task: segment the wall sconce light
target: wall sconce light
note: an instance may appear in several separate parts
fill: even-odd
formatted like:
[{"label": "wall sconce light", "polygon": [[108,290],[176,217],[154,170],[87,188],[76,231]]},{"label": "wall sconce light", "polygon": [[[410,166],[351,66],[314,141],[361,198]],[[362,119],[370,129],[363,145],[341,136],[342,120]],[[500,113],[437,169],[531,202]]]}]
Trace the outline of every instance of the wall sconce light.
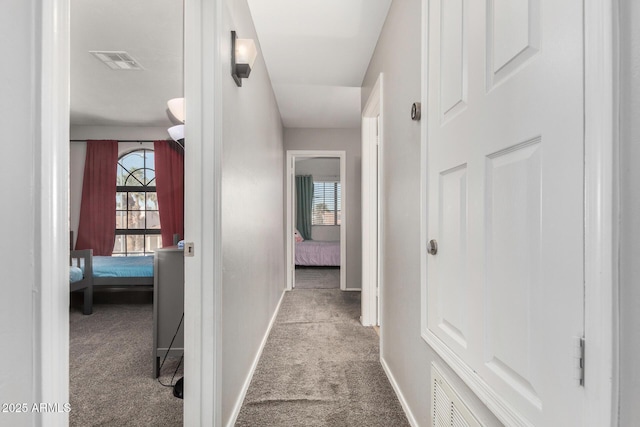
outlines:
[{"label": "wall sconce light", "polygon": [[235,31],[231,31],[231,74],[238,87],[242,86],[241,78],[248,78],[254,63],[257,56],[257,49],[253,39],[238,39]]}]

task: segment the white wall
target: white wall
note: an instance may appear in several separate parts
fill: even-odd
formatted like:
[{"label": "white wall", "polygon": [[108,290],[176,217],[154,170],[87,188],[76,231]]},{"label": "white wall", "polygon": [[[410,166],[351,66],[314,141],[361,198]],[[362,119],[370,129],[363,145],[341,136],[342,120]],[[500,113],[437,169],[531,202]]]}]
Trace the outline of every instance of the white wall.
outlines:
[{"label": "white wall", "polygon": [[86,142],[74,142],[70,144],[70,160],[69,183],[70,212],[69,225],[70,229],[73,233],[74,242],[72,242],[74,248],[77,238],[82,194],[84,171],[84,167],[86,156]]},{"label": "white wall", "polygon": [[[240,402],[242,388],[285,286],[284,197],[284,152],[281,120],[262,55],[259,53],[250,77],[242,81],[243,87],[237,87],[229,73],[223,80],[223,103],[222,214],[222,252],[223,260],[222,319],[222,422],[226,426]],[[246,0],[225,1],[222,33],[227,34],[236,29],[239,38],[257,38]],[[222,49],[222,70],[230,70],[229,55],[230,37],[224,36]]]},{"label": "white wall", "polygon": [[619,426],[640,426],[640,370],[638,366],[640,350],[640,262],[640,184],[640,29],[638,25],[640,21],[640,3],[636,0],[620,0],[620,131],[619,176],[621,185],[620,192],[621,221],[620,228],[620,274],[619,278],[620,364],[619,384],[620,388]]},{"label": "white wall", "polygon": [[383,105],[383,142],[382,151],[383,175],[381,184],[383,217],[381,243],[384,248],[384,257],[382,261],[381,355],[419,426],[430,426],[430,364],[437,360],[475,413],[488,425],[500,425],[496,419],[422,339],[420,333],[421,314],[420,309],[420,157],[420,122],[410,120],[411,103],[421,100],[421,0],[393,1],[363,83],[362,102],[364,106],[380,73],[384,72]]},{"label": "white wall", "polygon": [[315,177],[330,178],[340,178],[340,163],[339,158],[304,158],[296,161],[295,167],[296,169],[296,175],[311,175]]},{"label": "white wall", "polygon": [[[315,179],[340,180],[340,158],[311,158],[297,160],[295,166],[295,171],[296,175],[312,175]],[[312,226],[311,235],[311,240],[324,241],[340,241],[340,226],[328,225],[321,226]]]},{"label": "white wall", "polygon": [[312,240],[321,241],[340,241],[340,226],[312,226],[311,237]]},{"label": "white wall", "polygon": [[[0,67],[0,78],[3,84],[0,100],[0,126],[4,129],[12,129],[11,134],[4,138],[6,158],[0,171],[4,209],[0,209],[0,221],[3,225],[4,245],[0,246],[0,261],[3,273],[0,282],[0,340],[4,349],[0,373],[0,402],[35,402],[37,374],[35,370],[35,309],[33,293],[37,285],[34,268],[35,260],[36,219],[35,214],[38,194],[34,187],[36,179],[35,162],[37,150],[37,118],[33,113],[37,111],[36,96],[37,87],[31,76],[36,64],[33,56],[35,13],[30,2],[10,0],[2,3],[0,17],[0,51],[12,58],[12,67]],[[19,426],[31,426],[35,418],[34,414],[20,414],[12,415],[2,413],[0,417],[7,424]]]},{"label": "white wall", "polygon": [[347,252],[347,269],[346,288],[361,288],[362,276],[362,260],[361,201],[361,152],[360,129],[323,129],[285,128],[284,133],[285,150],[341,150],[346,151],[346,206],[347,212],[346,219],[348,223],[346,240]]},{"label": "white wall", "polygon": [[167,128],[163,127],[135,126],[86,126],[72,125],[70,128],[70,140],[101,139],[130,140],[153,140],[170,139]]},{"label": "white wall", "polygon": [[[134,140],[151,141],[165,139],[170,139],[166,128],[152,127],[117,126],[71,126],[70,128],[70,139],[75,142],[70,142],[70,181],[69,185],[70,195],[70,229],[74,234],[74,240],[77,239],[82,191],[82,185],[84,173],[84,166],[86,155],[86,142],[82,142],[90,139],[95,140]],[[139,148],[153,148],[153,143],[124,143],[119,143],[119,156],[129,151]]]}]

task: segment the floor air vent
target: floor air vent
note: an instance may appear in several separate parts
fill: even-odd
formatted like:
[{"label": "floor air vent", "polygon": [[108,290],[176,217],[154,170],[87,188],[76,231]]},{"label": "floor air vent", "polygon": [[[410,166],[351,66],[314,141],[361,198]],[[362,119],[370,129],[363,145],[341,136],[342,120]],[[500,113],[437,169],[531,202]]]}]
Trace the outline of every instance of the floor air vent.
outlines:
[{"label": "floor air vent", "polygon": [[436,366],[432,365],[431,374],[432,372],[432,395],[433,427],[481,427],[481,425],[469,410],[441,373]]}]

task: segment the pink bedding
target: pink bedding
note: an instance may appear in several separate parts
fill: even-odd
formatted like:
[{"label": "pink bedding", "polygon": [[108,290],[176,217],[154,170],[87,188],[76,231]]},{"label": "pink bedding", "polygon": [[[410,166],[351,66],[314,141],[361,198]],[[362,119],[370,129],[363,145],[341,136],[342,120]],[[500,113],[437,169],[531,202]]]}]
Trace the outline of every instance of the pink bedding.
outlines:
[{"label": "pink bedding", "polygon": [[308,240],[296,243],[295,258],[295,264],[303,266],[340,266],[340,241],[321,241]]}]

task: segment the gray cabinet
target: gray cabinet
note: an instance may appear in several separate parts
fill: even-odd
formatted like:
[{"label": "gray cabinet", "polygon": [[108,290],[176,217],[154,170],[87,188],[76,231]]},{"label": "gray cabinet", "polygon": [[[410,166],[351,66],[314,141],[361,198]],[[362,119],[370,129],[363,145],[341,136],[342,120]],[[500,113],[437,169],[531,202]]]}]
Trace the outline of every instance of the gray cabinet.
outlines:
[{"label": "gray cabinet", "polygon": [[154,282],[153,305],[153,376],[157,377],[159,373],[159,366],[167,351],[172,339],[176,335],[169,353],[169,357],[179,357],[183,354],[184,340],[184,323],[180,324],[184,309],[184,265],[183,250],[174,246],[155,250],[154,259]]}]

